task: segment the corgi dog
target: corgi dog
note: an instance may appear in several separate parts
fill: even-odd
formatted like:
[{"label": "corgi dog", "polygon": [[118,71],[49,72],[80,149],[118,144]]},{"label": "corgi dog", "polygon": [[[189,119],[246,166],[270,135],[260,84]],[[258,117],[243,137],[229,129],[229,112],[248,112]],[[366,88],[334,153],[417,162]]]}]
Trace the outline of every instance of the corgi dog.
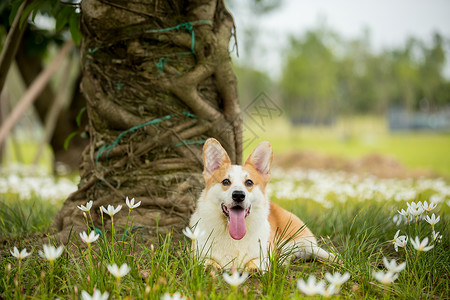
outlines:
[{"label": "corgi dog", "polygon": [[[211,264],[221,268],[257,269],[268,270],[268,252],[273,250],[293,256],[308,259],[314,257],[323,260],[333,261],[335,257],[318,246],[316,239],[312,233],[297,216],[270,202],[266,194],[266,188],[270,178],[270,168],[273,156],[272,148],[269,142],[261,142],[253,151],[243,166],[237,165],[232,165],[228,154],[217,140],[210,138],[206,142],[203,148],[204,169],[203,174],[206,185],[198,200],[196,208],[190,220],[190,226],[203,233],[197,236],[193,245],[194,251],[199,257],[204,258],[206,264]],[[279,244],[284,244],[283,249],[276,249]],[[284,236],[278,236],[282,231]]]}]

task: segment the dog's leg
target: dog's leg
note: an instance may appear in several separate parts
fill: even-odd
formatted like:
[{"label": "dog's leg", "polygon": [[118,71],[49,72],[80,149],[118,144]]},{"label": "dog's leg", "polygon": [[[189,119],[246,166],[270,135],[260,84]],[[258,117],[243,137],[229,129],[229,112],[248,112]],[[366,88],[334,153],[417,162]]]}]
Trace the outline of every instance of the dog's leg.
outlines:
[{"label": "dog's leg", "polygon": [[303,238],[288,243],[286,249],[282,252],[288,253],[288,250],[294,256],[298,258],[302,258],[306,260],[314,258],[324,261],[335,261],[336,259],[334,255],[324,250],[318,246],[315,240]]}]

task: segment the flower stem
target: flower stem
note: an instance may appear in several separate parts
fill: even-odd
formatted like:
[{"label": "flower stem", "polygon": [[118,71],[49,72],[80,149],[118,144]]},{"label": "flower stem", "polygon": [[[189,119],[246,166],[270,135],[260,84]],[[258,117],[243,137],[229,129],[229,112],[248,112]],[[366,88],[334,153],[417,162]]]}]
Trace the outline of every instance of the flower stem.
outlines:
[{"label": "flower stem", "polygon": [[18,276],[17,274],[18,278],[17,280],[16,295],[19,300],[20,298],[21,291],[20,293],[21,287],[21,260],[19,257],[18,264]]},{"label": "flower stem", "polygon": [[119,299],[120,295],[120,277],[116,277],[116,299]]},{"label": "flower stem", "polygon": [[111,216],[111,252],[113,260],[113,262],[115,261],[114,248],[114,234],[115,236],[114,227],[114,218],[115,217]]},{"label": "flower stem", "polygon": [[[88,245],[88,253],[89,267],[90,271],[89,269],[90,278],[93,279],[94,277],[94,268],[92,258],[91,248],[91,244],[89,242]],[[90,288],[91,287],[92,289],[93,281],[94,280],[91,280]]]},{"label": "flower stem", "polygon": [[91,215],[90,212],[91,211],[88,212],[89,216],[92,226],[94,229],[95,231],[95,226]]},{"label": "flower stem", "polygon": [[52,260],[49,261],[50,265],[50,273],[49,271],[50,275],[50,295],[53,294],[54,280],[54,261]]}]

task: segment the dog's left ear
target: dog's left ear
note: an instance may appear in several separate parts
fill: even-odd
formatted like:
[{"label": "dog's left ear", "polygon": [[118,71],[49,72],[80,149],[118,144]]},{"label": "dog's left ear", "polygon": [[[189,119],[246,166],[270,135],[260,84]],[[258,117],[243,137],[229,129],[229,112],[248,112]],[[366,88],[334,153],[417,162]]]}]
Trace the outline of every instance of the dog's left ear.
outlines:
[{"label": "dog's left ear", "polygon": [[245,165],[250,164],[263,176],[264,180],[269,181],[270,177],[270,168],[272,161],[273,157],[273,153],[271,144],[266,141],[262,141],[264,142],[259,143],[250,155],[248,159],[246,160]]}]

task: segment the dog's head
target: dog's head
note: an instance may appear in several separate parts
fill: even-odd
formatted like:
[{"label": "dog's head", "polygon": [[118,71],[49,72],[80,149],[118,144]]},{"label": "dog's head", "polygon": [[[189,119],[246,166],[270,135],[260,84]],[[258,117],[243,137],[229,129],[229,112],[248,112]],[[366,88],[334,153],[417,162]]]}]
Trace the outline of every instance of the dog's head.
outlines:
[{"label": "dog's head", "polygon": [[217,208],[223,213],[223,217],[227,219],[230,236],[234,239],[239,240],[245,236],[246,232],[246,224],[245,220],[251,213],[252,206],[255,207],[266,205],[265,189],[270,177],[270,167],[273,155],[270,143],[266,142],[261,142],[253,151],[243,166],[236,165],[232,165],[229,157],[224,149],[217,140],[211,138],[206,141],[203,150],[204,169],[203,174],[206,184],[206,201],[213,201]]}]

